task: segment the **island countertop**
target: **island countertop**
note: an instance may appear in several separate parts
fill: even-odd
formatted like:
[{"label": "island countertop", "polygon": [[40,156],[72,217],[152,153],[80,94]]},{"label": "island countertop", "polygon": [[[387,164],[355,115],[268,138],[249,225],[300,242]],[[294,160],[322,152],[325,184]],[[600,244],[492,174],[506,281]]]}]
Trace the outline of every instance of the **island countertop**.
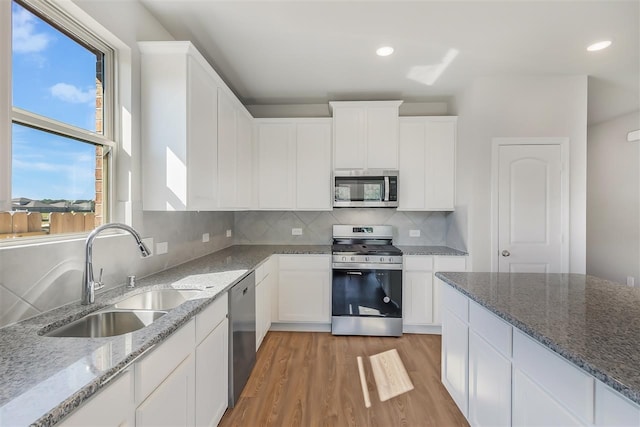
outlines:
[{"label": "island countertop", "polygon": [[630,287],[588,275],[571,274],[505,273],[460,273],[440,272],[435,275],[472,300],[480,304],[542,344],[640,405],[640,289]]}]

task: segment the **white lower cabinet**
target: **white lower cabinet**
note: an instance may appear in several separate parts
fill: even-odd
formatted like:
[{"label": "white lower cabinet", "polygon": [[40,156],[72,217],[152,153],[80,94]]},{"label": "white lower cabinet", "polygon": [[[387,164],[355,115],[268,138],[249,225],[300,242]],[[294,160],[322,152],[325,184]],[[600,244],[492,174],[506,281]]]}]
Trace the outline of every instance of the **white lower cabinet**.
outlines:
[{"label": "white lower cabinet", "polygon": [[275,256],[269,258],[262,264],[256,268],[256,351],[258,350],[263,340],[271,326],[272,310],[272,303],[273,284],[275,275],[273,268]]},{"label": "white lower cabinet", "polygon": [[404,260],[403,299],[403,331],[411,333],[439,333],[442,322],[441,317],[441,300],[440,296],[442,283],[434,274],[439,271],[446,271],[451,272],[466,271],[467,257],[461,256],[405,255]]},{"label": "white lower cabinet", "polygon": [[136,409],[136,426],[146,427],[169,426],[193,426],[195,422],[194,397],[195,371],[194,355],[189,354],[175,369]]},{"label": "white lower cabinet", "polygon": [[442,291],[443,298],[442,351],[442,382],[464,415],[472,426],[572,426],[585,425],[608,426],[640,426],[640,406],[624,397],[614,390],[533,339],[450,286],[444,285]]},{"label": "white lower cabinet", "polygon": [[468,419],[471,425],[478,426],[509,426],[511,422],[511,362],[472,329],[469,333],[469,407]]},{"label": "white lower cabinet", "polygon": [[328,324],[331,320],[331,276],[330,255],[279,255],[278,311],[278,322],[323,323]]},{"label": "white lower cabinet", "polygon": [[87,427],[85,426],[106,427],[116,426],[123,427],[129,427],[135,425],[134,410],[133,377],[131,370],[127,370],[120,377],[113,381],[103,390],[98,393],[80,407],[60,423],[61,426],[68,427]]},{"label": "white lower cabinet", "polygon": [[196,349],[196,409],[195,426],[213,426],[218,424],[227,408],[228,402],[228,321],[225,317]]}]

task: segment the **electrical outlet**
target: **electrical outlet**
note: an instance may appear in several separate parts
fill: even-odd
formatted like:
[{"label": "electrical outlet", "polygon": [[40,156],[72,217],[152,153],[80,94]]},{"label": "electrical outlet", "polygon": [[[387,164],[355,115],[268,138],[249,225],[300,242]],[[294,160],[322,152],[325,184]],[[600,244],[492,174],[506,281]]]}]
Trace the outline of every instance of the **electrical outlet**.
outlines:
[{"label": "electrical outlet", "polygon": [[202,236],[202,242],[207,243],[205,242],[209,242],[210,238],[210,237],[209,233],[203,233]]},{"label": "electrical outlet", "polygon": [[635,285],[635,280],[633,276],[627,276],[627,285],[631,287],[634,287]]},{"label": "electrical outlet", "polygon": [[409,236],[412,237],[420,237],[421,233],[422,232],[418,229],[419,230],[410,230],[409,232]]},{"label": "electrical outlet", "polygon": [[156,253],[159,255],[168,253],[168,242],[161,242],[156,244]]},{"label": "electrical outlet", "polygon": [[232,237],[232,230],[228,229],[230,230],[226,230],[226,236],[227,238]]},{"label": "electrical outlet", "polygon": [[147,257],[149,257],[153,256],[154,252],[153,251],[154,246],[154,242],[153,238],[149,237],[150,238],[146,238],[142,239],[142,241],[147,248],[149,249],[150,253]]},{"label": "electrical outlet", "polygon": [[292,232],[291,230],[292,235],[296,235],[298,236],[303,234],[302,229],[303,228],[292,228]]}]

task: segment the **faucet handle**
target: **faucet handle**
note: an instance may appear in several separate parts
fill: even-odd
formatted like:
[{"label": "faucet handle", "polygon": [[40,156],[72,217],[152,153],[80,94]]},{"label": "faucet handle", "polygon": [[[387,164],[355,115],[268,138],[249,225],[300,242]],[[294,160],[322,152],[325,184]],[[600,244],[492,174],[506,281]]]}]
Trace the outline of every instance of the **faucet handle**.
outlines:
[{"label": "faucet handle", "polygon": [[104,288],[104,283],[102,282],[103,268],[101,268],[100,271],[98,281],[94,281],[93,284],[93,290],[99,290],[103,288]]}]

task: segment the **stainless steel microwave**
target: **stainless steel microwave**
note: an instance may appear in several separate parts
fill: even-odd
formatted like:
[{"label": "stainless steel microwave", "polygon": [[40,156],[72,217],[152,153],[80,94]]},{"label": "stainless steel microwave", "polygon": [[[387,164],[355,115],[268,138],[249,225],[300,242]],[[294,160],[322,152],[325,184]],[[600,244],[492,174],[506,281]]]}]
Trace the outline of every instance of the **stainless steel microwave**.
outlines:
[{"label": "stainless steel microwave", "polygon": [[398,170],[340,170],[334,172],[334,207],[398,207]]}]

